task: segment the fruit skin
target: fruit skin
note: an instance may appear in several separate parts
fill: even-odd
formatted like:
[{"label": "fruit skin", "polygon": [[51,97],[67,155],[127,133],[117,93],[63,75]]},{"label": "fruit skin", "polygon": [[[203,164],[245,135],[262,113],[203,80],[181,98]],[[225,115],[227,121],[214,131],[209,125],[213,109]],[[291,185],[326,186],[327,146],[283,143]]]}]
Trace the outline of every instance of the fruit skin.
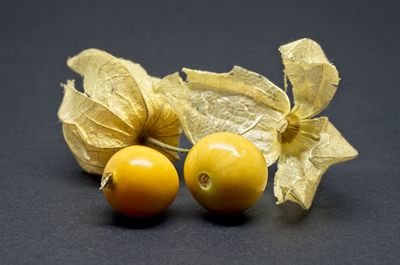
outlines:
[{"label": "fruit skin", "polygon": [[204,207],[212,212],[221,214],[238,213],[246,210],[252,206],[261,196],[266,186],[268,178],[268,174],[267,165],[264,157],[254,144],[242,136],[231,133],[224,132],[208,135],[195,144],[187,155],[184,165],[184,177],[186,185],[196,200]]},{"label": "fruit skin", "polygon": [[179,187],[179,178],[174,166],[167,157],[152,148],[136,145],[138,146],[132,146],[122,149],[113,155],[108,162],[104,170],[103,179],[107,174],[112,173],[112,180],[102,190],[105,197],[113,209],[124,215],[132,217],[148,217],[158,215],[169,207],[175,198]]}]

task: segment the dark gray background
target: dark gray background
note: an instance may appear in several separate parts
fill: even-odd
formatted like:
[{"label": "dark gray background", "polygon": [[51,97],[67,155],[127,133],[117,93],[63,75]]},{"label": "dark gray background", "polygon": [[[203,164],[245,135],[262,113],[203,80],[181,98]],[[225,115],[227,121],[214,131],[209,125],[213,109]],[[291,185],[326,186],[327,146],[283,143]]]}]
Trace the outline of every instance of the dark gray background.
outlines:
[{"label": "dark gray background", "polygon": [[[70,1],[1,1],[0,7],[0,260],[2,264],[223,264],[399,264],[400,241],[399,107],[399,5],[384,1],[228,1],[96,1]],[[197,205],[183,185],[173,206],[162,216],[145,222],[131,221],[114,214],[98,190],[99,178],[81,172],[64,142],[56,113],[63,94],[59,84],[69,78],[78,78],[65,65],[66,58],[86,48],[96,47],[139,62],[152,74],[160,77],[185,67],[223,72],[235,65],[240,65],[267,76],[278,85],[282,85],[282,67],[277,46],[302,37],[309,37],[318,41],[339,70],[342,80],[334,100],[325,112],[344,135],[361,152],[358,159],[335,166],[326,173],[316,196],[312,210],[307,215],[292,205],[276,208],[272,192],[272,180],[276,167],[270,167],[270,181],[263,198],[245,214],[229,219],[212,216]]]}]

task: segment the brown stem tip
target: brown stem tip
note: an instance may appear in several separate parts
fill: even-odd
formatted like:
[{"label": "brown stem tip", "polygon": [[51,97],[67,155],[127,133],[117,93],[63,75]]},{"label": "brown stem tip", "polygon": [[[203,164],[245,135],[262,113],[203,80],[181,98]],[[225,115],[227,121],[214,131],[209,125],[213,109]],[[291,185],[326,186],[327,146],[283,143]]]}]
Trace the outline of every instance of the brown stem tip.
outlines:
[{"label": "brown stem tip", "polygon": [[107,172],[105,173],[104,173],[101,180],[101,184],[99,190],[103,190],[104,188],[111,187],[113,182],[113,173],[111,172]]}]

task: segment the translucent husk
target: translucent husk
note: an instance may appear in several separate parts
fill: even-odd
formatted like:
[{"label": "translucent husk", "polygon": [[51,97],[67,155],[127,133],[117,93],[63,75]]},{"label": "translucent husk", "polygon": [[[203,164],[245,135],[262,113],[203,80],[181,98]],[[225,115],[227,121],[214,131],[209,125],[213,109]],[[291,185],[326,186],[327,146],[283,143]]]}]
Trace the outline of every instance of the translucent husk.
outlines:
[{"label": "translucent husk", "polygon": [[[357,152],[343,137],[340,133],[329,121],[327,117],[313,118],[327,107],[336,92],[339,81],[338,71],[334,65],[329,62],[320,46],[315,41],[307,39],[300,40],[281,46],[280,51],[285,69],[285,90],[281,89],[266,78],[256,73],[237,66],[227,73],[216,73],[182,68],[185,78],[181,78],[178,73],[167,76],[157,83],[156,91],[164,95],[177,114],[184,132],[190,141],[194,144],[206,135],[219,131],[241,132],[260,117],[257,126],[243,135],[252,141],[263,153],[269,166],[279,158],[274,184],[274,191],[278,204],[291,200],[305,209],[310,208],[323,174],[331,165],[349,160],[357,156]],[[286,91],[287,80],[291,82],[295,105],[292,109]]]}]

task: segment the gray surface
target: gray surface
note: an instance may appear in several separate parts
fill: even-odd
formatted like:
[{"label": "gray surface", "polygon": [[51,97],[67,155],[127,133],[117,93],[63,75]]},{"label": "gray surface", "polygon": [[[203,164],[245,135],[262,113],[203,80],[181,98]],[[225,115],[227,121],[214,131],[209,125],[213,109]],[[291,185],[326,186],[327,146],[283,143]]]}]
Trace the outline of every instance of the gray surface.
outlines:
[{"label": "gray surface", "polygon": [[[305,1],[274,1],[269,5],[264,1],[166,1],[141,3],[109,1],[95,1],[93,5],[79,1],[30,1],[26,3],[2,1],[0,7],[0,210],[0,264],[223,264],[397,264],[399,257],[400,185],[399,162],[399,64],[398,5],[383,1],[362,1],[358,4],[334,1],[324,3]],[[326,114],[360,153],[360,158],[334,167],[324,177],[311,211],[305,215],[294,206],[278,207],[274,205],[271,181],[262,200],[244,215],[226,220],[207,214],[190,196],[183,185],[173,206],[165,215],[145,223],[130,221],[113,214],[98,190],[98,178],[82,173],[64,143],[56,114],[62,95],[59,83],[75,76],[65,65],[65,58],[85,48],[96,47],[139,62],[153,75],[162,76],[177,70],[183,66],[224,72],[236,64],[266,75],[274,82],[282,85],[282,66],[277,49],[279,45],[304,36],[313,38],[319,42],[339,69],[342,79],[338,92]],[[275,167],[270,168],[271,180]]]}]

